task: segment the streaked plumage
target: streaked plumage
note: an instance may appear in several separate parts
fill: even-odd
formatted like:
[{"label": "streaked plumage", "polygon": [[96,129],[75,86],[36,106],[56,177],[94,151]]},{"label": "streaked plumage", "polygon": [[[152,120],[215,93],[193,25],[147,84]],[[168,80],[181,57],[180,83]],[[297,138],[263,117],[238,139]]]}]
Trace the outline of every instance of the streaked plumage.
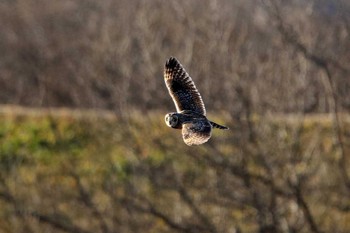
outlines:
[{"label": "streaked plumage", "polygon": [[191,78],[176,58],[172,57],[166,61],[164,75],[165,82],[171,96],[175,104],[177,112],[166,114],[165,119],[166,124],[170,127],[178,129],[182,129],[182,134],[184,142],[188,145],[198,145],[207,142],[211,136],[211,128],[228,129],[226,126],[222,126],[216,123],[209,121],[206,117],[206,110],[200,94]]}]

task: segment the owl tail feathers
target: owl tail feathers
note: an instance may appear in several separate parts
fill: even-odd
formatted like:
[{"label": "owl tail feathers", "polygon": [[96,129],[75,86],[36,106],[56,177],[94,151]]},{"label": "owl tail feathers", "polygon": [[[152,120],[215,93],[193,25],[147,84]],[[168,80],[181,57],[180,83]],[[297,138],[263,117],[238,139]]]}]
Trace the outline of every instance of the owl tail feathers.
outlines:
[{"label": "owl tail feathers", "polygon": [[210,125],[211,124],[213,128],[223,129],[224,130],[228,130],[229,128],[225,126],[220,125],[214,122],[210,121]]}]

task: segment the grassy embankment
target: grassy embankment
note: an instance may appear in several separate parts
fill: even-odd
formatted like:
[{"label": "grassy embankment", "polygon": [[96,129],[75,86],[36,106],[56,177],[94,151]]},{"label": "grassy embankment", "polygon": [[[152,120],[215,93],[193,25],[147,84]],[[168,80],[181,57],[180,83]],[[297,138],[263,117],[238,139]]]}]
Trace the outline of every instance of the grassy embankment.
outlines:
[{"label": "grassy embankment", "polygon": [[[2,107],[0,111],[0,214],[0,232],[24,232],[28,230],[54,232],[61,230],[69,232],[97,232],[106,229],[120,229],[124,232],[140,231],[149,232],[170,232],[178,227],[213,229],[223,232],[236,227],[249,232],[255,232],[261,223],[260,218],[267,223],[298,227],[304,232],[308,232],[314,225],[325,232],[345,232],[350,230],[350,216],[349,212],[350,200],[340,168],[342,152],[338,144],[331,117],[326,116],[262,118],[254,120],[254,138],[241,131],[248,129],[228,123],[232,130],[225,132],[216,131],[209,143],[199,147],[187,147],[182,141],[180,133],[166,127],[163,121],[163,114],[153,113],[142,117],[137,111],[126,118],[120,119],[108,112],[56,110],[42,110]],[[349,128],[349,118],[342,117],[342,130]],[[345,155],[349,147],[348,134],[344,133]],[[230,122],[227,117],[217,122]],[[270,215],[279,220],[271,220]]]}]

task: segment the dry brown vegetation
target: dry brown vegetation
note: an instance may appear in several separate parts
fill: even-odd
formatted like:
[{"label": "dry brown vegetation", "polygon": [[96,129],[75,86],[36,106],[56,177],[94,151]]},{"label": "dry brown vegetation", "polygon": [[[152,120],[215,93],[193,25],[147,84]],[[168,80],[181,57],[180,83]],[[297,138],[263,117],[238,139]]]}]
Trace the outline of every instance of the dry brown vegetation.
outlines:
[{"label": "dry brown vegetation", "polygon": [[[286,0],[182,0],[178,1],[150,0],[131,1],[123,0],[64,0],[56,1],[34,0],[2,0],[0,4],[0,103],[51,108],[44,111],[0,106],[0,232],[82,232],[193,232],[279,232],[283,233],[306,232],[350,232],[349,116],[350,100],[350,2],[346,0]],[[168,56],[176,56],[191,74],[205,101],[209,116],[231,128],[229,132],[216,132],[209,142],[199,147],[188,147],[183,144],[180,133],[167,128],[163,122],[163,113],[175,109],[162,79],[163,66]],[[96,111],[74,112],[52,108],[57,107],[100,109]]]},{"label": "dry brown vegetation", "polygon": [[348,111],[350,104],[349,60],[350,42],[349,38],[350,6],[347,0],[329,1],[279,1],[207,0],[175,1],[153,0],[149,1],[103,0],[66,0],[51,2],[43,0],[20,0],[16,1],[1,1],[0,8],[1,33],[0,38],[0,99],[2,103],[36,106],[61,106],[110,109],[119,112],[132,108],[143,109],[168,109],[172,107],[162,81],[162,68],[168,56],[177,56],[196,81],[209,109],[226,110],[239,116],[248,103],[257,112],[332,112],[332,95],[336,98],[341,111]]}]

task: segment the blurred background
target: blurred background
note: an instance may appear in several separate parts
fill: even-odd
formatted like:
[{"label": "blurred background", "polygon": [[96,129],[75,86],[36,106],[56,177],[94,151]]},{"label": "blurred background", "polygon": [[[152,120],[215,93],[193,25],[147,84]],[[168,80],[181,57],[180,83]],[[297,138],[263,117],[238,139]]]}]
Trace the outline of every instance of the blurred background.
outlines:
[{"label": "blurred background", "polygon": [[101,1],[86,0],[49,2],[39,0],[1,1],[1,13],[2,31],[0,39],[1,59],[0,74],[0,103],[42,107],[62,107],[111,109],[119,113],[133,107],[141,110],[168,109],[173,107],[163,83],[162,74],[165,60],[172,56],[177,57],[195,80],[209,109],[224,110],[236,115],[242,111],[242,98],[248,98],[254,110],[260,113],[273,112],[331,112],[331,105],[327,97],[330,93],[326,68],[332,77],[332,88],[339,102],[339,110],[349,111],[350,105],[348,73],[349,69],[349,2],[340,0],[304,1],[213,1],[182,1],[170,2],[158,0],[142,1],[105,0]]},{"label": "blurred background", "polygon": [[[0,5],[0,119],[0,216],[0,232],[286,232],[350,232],[350,220],[349,117],[350,103],[350,2],[346,0],[183,0],[176,1],[156,0],[63,0],[57,1],[35,0],[1,0]],[[216,132],[208,143],[199,147],[187,147],[182,141],[180,132],[167,128],[163,119],[164,114],[176,110],[163,81],[164,62],[171,56],[177,57],[193,78],[205,102],[209,118],[231,127],[230,132]]]}]

